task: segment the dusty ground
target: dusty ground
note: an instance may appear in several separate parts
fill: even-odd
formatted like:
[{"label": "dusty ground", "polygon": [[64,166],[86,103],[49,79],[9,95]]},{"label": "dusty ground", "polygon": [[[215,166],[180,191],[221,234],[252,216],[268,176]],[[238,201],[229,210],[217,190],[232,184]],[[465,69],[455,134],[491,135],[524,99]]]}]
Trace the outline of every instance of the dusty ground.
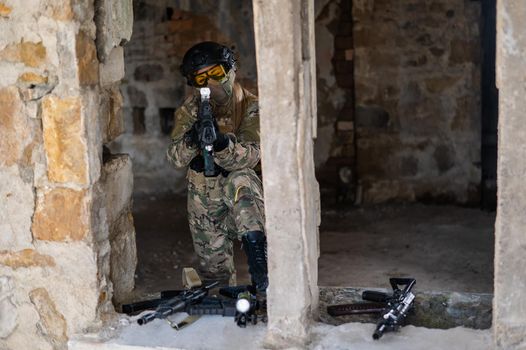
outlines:
[{"label": "dusty ground", "polygon": [[[418,204],[405,205],[389,205],[361,208],[323,209],[320,231],[321,255],[319,262],[319,286],[388,287],[388,278],[392,276],[411,276],[417,278],[417,289],[428,290],[478,292],[493,292],[493,230],[495,215],[478,210],[451,206],[434,206]],[[197,266],[198,262],[194,255],[186,215],[186,201],[185,197],[170,196],[166,197],[140,197],[134,199],[134,214],[139,262],[136,274],[136,296],[162,290],[181,288],[181,268],[187,266]],[[236,264],[238,271],[238,283],[248,283],[248,277],[245,257],[238,244],[236,248]]]}]

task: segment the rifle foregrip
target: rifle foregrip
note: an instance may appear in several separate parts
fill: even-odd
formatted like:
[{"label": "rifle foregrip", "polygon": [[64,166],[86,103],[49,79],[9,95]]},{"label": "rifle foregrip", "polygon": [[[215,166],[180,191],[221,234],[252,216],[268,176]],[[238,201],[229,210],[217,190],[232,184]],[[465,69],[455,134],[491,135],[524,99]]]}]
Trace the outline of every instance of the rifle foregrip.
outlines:
[{"label": "rifle foregrip", "polygon": [[388,298],[389,300],[389,296],[387,293],[375,291],[367,291],[367,290],[362,293],[362,299],[364,300],[376,302],[381,302],[379,303],[386,302]]}]

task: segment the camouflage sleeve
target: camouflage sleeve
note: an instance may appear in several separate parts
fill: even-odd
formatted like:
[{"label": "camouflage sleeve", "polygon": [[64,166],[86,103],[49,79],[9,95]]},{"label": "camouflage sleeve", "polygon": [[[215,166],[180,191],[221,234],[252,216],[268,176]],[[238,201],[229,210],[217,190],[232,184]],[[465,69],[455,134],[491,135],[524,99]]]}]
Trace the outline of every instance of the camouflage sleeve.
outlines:
[{"label": "camouflage sleeve", "polygon": [[179,168],[186,167],[195,156],[199,153],[199,149],[197,147],[193,147],[187,144],[184,139],[184,135],[193,125],[197,118],[197,106],[194,98],[188,98],[185,102],[175,113],[175,126],[172,132],[171,139],[171,143],[167,151],[167,158],[175,167]]},{"label": "camouflage sleeve", "polygon": [[228,171],[232,171],[247,168],[253,168],[260,162],[260,144],[259,113],[257,99],[255,98],[249,103],[238,131],[234,137],[232,137],[227,148],[219,152],[215,153],[215,163],[222,167]]}]

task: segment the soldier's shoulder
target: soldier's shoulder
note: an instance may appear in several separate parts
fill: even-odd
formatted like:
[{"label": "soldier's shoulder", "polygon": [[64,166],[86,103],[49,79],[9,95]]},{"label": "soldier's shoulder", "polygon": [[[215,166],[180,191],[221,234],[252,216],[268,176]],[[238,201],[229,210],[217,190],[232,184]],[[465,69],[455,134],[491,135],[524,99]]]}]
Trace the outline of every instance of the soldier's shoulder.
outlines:
[{"label": "soldier's shoulder", "polygon": [[256,102],[257,104],[258,99],[257,95],[249,90],[243,87],[242,88],[244,96],[245,99],[250,102]]},{"label": "soldier's shoulder", "polygon": [[182,105],[176,110],[176,114],[187,114],[192,115],[197,114],[198,104],[197,99],[195,95],[190,95],[185,98],[185,99]]}]

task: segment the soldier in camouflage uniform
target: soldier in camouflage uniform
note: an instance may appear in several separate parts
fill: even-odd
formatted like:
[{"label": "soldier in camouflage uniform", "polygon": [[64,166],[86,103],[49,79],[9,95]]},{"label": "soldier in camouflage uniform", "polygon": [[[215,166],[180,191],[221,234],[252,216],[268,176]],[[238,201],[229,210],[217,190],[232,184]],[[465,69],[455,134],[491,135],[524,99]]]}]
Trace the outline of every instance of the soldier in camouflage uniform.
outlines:
[{"label": "soldier in camouflage uniform", "polygon": [[[187,175],[188,183],[188,216],[195,251],[201,260],[200,273],[205,279],[216,280],[235,285],[235,270],[233,260],[233,239],[240,239],[248,259],[249,269],[254,286],[260,291],[265,291],[268,284],[267,272],[266,241],[264,230],[264,211],[262,183],[255,171],[260,161],[258,98],[235,82],[235,60],[232,51],[226,47],[212,42],[203,42],[192,47],[184,56],[181,70],[189,85],[195,87],[194,92],[175,113],[175,127],[172,133],[172,141],[167,153],[168,160],[178,168],[189,166]],[[198,135],[199,125],[197,115],[200,98],[198,88],[207,87],[211,90],[211,105],[216,124],[217,139],[214,144],[214,159],[216,174],[210,177],[203,176],[204,164]]]}]

